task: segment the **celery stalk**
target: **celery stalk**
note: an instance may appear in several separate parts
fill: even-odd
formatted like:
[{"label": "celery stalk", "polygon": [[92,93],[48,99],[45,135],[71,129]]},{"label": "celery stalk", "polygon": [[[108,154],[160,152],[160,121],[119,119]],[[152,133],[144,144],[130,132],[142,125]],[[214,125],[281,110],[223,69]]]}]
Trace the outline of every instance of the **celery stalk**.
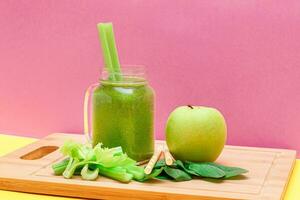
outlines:
[{"label": "celery stalk", "polygon": [[112,66],[116,81],[117,80],[121,80],[120,70],[120,66],[118,54],[116,46],[112,23],[108,23],[104,24],[107,26],[105,28],[106,32],[106,36],[107,42],[109,46],[110,55],[112,64]]},{"label": "celery stalk", "polygon": [[115,80],[115,77],[113,73],[114,69],[113,69],[111,57],[109,47],[109,43],[108,45],[105,28],[106,27],[104,23],[100,23],[96,26],[98,27],[98,32],[99,40],[101,41],[101,45],[104,62],[106,68],[109,73],[110,73],[109,78],[111,80]]},{"label": "celery stalk", "polygon": [[97,168],[93,170],[89,170],[88,164],[84,164],[86,165],[82,168],[81,173],[81,175],[82,179],[87,180],[93,180],[97,179],[99,171],[99,168]]},{"label": "celery stalk", "polygon": [[145,177],[144,168],[138,166],[130,165],[128,166],[123,167],[126,169],[127,173],[129,173],[133,175],[133,179],[138,180],[140,180],[144,178]]},{"label": "celery stalk", "polygon": [[99,174],[100,174],[107,177],[117,180],[121,182],[127,183],[131,181],[133,177],[133,175],[126,172],[126,170],[124,168],[120,167],[106,168],[100,165],[97,165],[97,168],[99,168]]},{"label": "celery stalk", "polygon": [[68,164],[70,159],[68,158],[66,159],[65,159],[62,161],[58,163],[53,164],[52,167],[53,170],[55,175],[62,175],[66,168]]},{"label": "celery stalk", "polygon": [[73,141],[66,141],[61,148],[61,152],[66,156],[70,156],[68,158],[52,166],[53,170],[56,175],[62,175],[66,178],[71,178],[74,174],[78,175],[79,172],[84,180],[95,180],[98,176],[98,174],[126,183],[131,181],[132,179],[139,180],[144,180],[145,176],[143,167],[136,166],[136,161],[130,158],[123,152],[121,147],[111,148],[106,148],[99,144],[93,148],[88,145],[86,145]]},{"label": "celery stalk", "polygon": [[63,175],[65,178],[69,178],[68,179],[72,177],[78,165],[77,165],[79,161],[77,160],[79,159],[75,159],[73,158],[71,156],[68,164],[64,172],[63,171]]},{"label": "celery stalk", "polygon": [[112,80],[121,80],[120,70],[120,66],[117,49],[116,47],[113,29],[112,23],[100,23],[96,26],[98,27],[99,38],[101,42],[102,54],[103,54],[104,62],[105,66],[109,73],[109,79]]}]

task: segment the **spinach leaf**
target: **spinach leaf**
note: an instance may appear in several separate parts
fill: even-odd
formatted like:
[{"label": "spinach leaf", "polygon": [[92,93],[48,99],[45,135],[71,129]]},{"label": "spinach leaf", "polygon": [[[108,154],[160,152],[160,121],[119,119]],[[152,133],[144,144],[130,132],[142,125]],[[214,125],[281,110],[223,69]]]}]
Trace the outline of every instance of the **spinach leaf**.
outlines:
[{"label": "spinach leaf", "polygon": [[184,171],[179,169],[171,168],[172,167],[165,166],[164,168],[164,172],[171,177],[176,181],[187,181],[192,179],[190,175]]},{"label": "spinach leaf", "polygon": [[191,175],[199,176],[197,173],[192,170],[188,169],[181,160],[176,160],[175,162],[178,167],[179,165],[179,169],[180,168]]},{"label": "spinach leaf", "polygon": [[164,173],[163,175],[161,174],[156,177],[157,179],[164,180],[172,180],[173,178]]},{"label": "spinach leaf", "polygon": [[206,163],[212,166],[214,166],[224,171],[225,173],[225,177],[222,178],[229,178],[240,175],[240,174],[247,173],[248,171],[248,170],[241,168],[237,167],[233,167],[227,166],[222,165],[210,162],[208,162]]},{"label": "spinach leaf", "polygon": [[157,161],[154,167],[155,169],[159,169],[166,166],[165,160],[164,159],[162,160]]},{"label": "spinach leaf", "polygon": [[167,166],[174,168],[177,168],[177,166],[176,162],[173,162],[173,164],[169,166],[170,165],[167,165],[164,159],[157,161],[155,165],[154,164],[154,168],[159,168]]},{"label": "spinach leaf", "polygon": [[152,173],[148,175],[146,175],[141,179],[134,179],[140,182],[144,182],[150,179],[157,178],[157,176],[159,176],[163,170],[163,168],[159,168],[161,169],[153,169]]},{"label": "spinach leaf", "polygon": [[225,177],[226,173],[221,169],[215,166],[205,163],[198,163],[188,162],[188,169],[193,171],[197,174],[202,177],[213,178],[220,178]]},{"label": "spinach leaf", "polygon": [[156,179],[167,180],[173,180],[173,178],[168,175],[163,169],[162,171],[159,175],[155,177]]}]

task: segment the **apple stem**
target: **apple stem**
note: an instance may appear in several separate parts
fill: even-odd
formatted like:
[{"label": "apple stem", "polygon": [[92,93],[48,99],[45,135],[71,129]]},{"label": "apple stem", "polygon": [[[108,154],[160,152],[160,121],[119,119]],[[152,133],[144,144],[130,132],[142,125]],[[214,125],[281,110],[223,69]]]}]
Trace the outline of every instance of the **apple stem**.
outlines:
[{"label": "apple stem", "polygon": [[193,106],[189,105],[186,106],[191,107],[189,108],[193,109]]}]

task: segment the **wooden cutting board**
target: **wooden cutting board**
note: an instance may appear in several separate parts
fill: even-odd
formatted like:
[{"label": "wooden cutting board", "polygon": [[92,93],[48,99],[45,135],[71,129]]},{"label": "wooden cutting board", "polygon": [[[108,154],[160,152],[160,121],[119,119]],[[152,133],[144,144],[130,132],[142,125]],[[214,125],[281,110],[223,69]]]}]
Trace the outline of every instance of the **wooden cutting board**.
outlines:
[{"label": "wooden cutting board", "polygon": [[[0,189],[25,192],[77,197],[97,199],[186,199],[256,199],[267,199],[274,200],[282,198],[291,173],[293,168],[296,155],[296,152],[292,150],[248,147],[232,146],[226,146],[217,162],[229,166],[237,166],[250,170],[247,174],[238,178],[223,181],[217,180],[206,181],[202,179],[197,179],[185,182],[175,182],[163,180],[151,180],[150,182],[142,183],[133,181],[128,184],[121,183],[104,177],[99,177],[97,181],[87,181],[81,180],[79,176],[72,179],[65,179],[60,176],[56,176],[52,174],[51,165],[63,158],[57,149],[61,146],[66,139],[71,139],[84,142],[85,140],[82,135],[56,133],[7,155],[0,158]],[[164,141],[157,141],[156,145],[164,145]]]}]

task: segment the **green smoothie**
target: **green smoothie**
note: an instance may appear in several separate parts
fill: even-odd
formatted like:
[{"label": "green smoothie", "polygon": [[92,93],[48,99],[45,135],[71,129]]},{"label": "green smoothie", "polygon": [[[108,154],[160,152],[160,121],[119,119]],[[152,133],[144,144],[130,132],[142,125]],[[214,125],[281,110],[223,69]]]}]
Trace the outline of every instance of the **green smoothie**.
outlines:
[{"label": "green smoothie", "polygon": [[93,145],[101,143],[106,147],[112,147],[121,146],[124,152],[126,152],[129,157],[138,161],[149,159],[152,155],[154,151],[153,119],[154,111],[154,93],[151,87],[147,83],[145,79],[135,78],[125,78],[127,79],[118,82],[106,80],[100,81],[100,85],[94,90],[93,99],[92,122]]}]

